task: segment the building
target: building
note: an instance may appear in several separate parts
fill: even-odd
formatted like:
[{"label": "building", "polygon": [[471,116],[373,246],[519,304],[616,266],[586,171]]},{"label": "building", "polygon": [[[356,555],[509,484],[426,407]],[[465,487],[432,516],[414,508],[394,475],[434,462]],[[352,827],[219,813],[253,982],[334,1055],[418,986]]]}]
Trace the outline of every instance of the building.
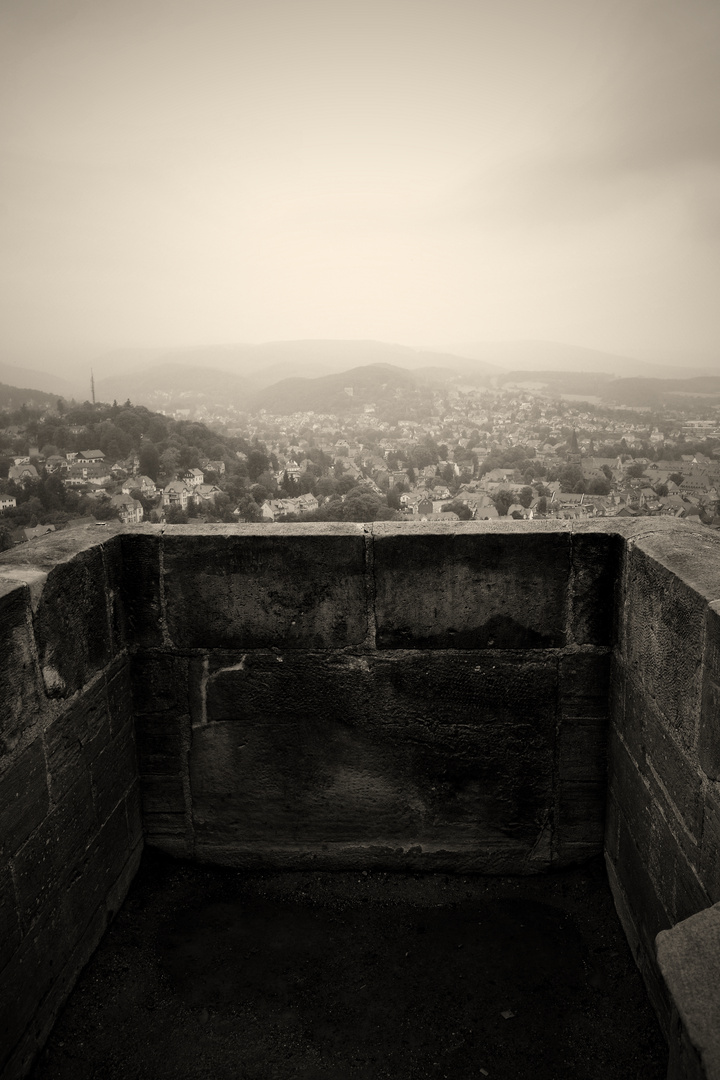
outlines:
[{"label": "building", "polygon": [[39,480],[39,475],[34,465],[27,463],[9,467],[8,473],[8,480],[23,484],[35,480]]},{"label": "building", "polygon": [[118,510],[120,519],[125,524],[138,524],[143,520],[144,514],[142,503],[126,494],[120,494],[112,497],[110,501],[112,506]]},{"label": "building", "polygon": [[177,507],[182,510],[186,510],[189,503],[193,498],[191,490],[183,480],[176,480],[168,483],[162,493],[161,504],[163,508]]}]

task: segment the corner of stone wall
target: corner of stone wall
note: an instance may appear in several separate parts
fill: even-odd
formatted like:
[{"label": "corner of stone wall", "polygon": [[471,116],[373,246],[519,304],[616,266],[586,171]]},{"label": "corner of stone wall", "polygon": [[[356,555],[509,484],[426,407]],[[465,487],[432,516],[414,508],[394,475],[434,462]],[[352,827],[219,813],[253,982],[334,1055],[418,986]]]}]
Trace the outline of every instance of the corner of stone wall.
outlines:
[{"label": "corner of stone wall", "polygon": [[126,626],[120,596],[120,551],[118,535],[94,530],[71,530],[0,556],[0,685],[3,689],[0,717],[0,908],[3,920],[0,947],[0,1069],[7,1080],[24,1075],[45,1038],[76,977],[98,943],[110,917],[117,911],[138,865],[142,843],[134,736],[130,699]]},{"label": "corner of stone wall", "polygon": [[720,537],[682,522],[638,522],[626,534],[616,618],[617,642],[613,657],[612,698],[605,847],[608,871],[620,917],[666,1036],[673,1037],[673,993],[657,966],[655,938],[720,899],[720,844],[718,783],[713,774],[720,738],[716,700],[719,670],[715,622],[720,592]]}]

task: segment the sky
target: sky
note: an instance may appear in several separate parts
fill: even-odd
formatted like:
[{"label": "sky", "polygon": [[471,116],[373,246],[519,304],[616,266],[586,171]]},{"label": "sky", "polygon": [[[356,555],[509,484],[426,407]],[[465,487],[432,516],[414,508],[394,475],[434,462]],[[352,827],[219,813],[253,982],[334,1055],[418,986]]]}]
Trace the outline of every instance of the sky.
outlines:
[{"label": "sky", "polygon": [[312,338],[369,338],[428,347],[463,341],[542,339],[616,351],[720,348],[720,4],[715,0],[113,0],[4,0],[0,6],[0,349],[5,357],[35,350],[92,350]]}]

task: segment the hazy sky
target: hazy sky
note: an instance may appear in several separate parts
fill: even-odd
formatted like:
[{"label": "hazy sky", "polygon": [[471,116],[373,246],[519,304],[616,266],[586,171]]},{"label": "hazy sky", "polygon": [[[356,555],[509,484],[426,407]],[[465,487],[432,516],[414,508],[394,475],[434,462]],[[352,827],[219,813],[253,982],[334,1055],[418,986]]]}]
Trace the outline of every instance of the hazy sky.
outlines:
[{"label": "hazy sky", "polygon": [[1,0],[0,19],[0,348],[173,345],[311,337],[374,338],[421,345],[463,340],[545,338],[607,349],[720,347],[720,2],[709,0]]}]

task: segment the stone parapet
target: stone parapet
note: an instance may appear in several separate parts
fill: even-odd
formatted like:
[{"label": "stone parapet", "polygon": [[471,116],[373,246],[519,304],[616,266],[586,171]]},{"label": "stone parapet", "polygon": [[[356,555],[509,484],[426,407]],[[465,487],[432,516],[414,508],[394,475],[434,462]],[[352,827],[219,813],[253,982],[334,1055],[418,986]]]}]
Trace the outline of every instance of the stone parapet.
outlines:
[{"label": "stone parapet", "polygon": [[387,867],[533,874],[576,862],[604,850],[616,906],[667,1037],[685,1040],[673,1080],[692,1075],[698,1042],[654,942],[659,932],[674,932],[720,900],[720,537],[687,523],[647,519],[593,524],[534,522],[122,527],[61,533],[0,556],[0,1012],[4,1078],[22,1076],[137,868],[143,838],[173,855],[236,866]]},{"label": "stone parapet", "polygon": [[142,846],[139,790],[130,689],[130,663],[119,595],[120,539],[112,534],[99,543],[94,529],[92,535],[73,532],[6,554],[0,560],[0,872],[0,1070],[6,1079],[23,1076],[48,1034],[76,978],[122,902],[137,867]]}]

